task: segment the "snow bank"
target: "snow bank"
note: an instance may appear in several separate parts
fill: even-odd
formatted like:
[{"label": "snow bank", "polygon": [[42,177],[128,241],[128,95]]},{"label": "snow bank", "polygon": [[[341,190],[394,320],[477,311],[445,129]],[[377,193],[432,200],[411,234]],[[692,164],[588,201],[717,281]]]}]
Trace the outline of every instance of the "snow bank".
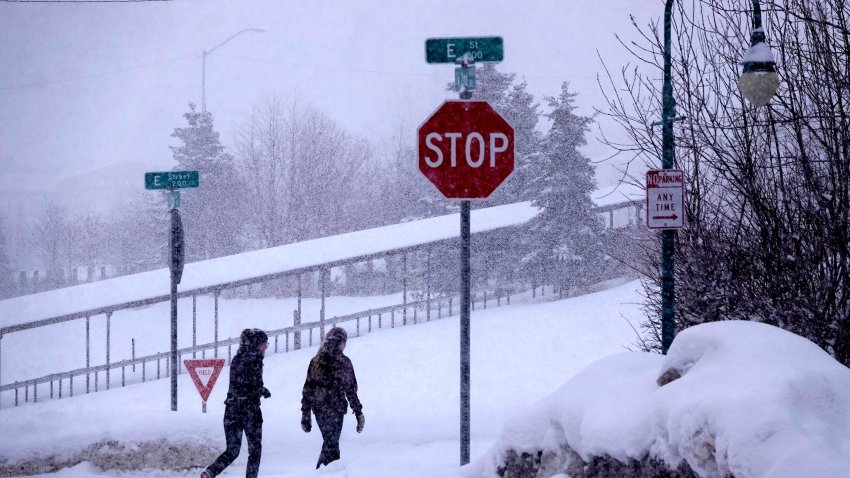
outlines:
[{"label": "snow bank", "polygon": [[501,437],[491,449],[465,471],[467,477],[504,476],[506,457],[523,457],[533,463],[534,476],[549,476],[574,470],[571,476],[589,476],[587,463],[610,458],[633,468],[659,461],[672,470],[684,470],[702,477],[779,478],[848,476],[850,457],[850,371],[808,340],[771,326],[752,322],[728,321],[694,326],[679,334],[666,357],[647,353],[622,353],[598,361],[583,370],[552,395],[512,419],[504,426]]}]

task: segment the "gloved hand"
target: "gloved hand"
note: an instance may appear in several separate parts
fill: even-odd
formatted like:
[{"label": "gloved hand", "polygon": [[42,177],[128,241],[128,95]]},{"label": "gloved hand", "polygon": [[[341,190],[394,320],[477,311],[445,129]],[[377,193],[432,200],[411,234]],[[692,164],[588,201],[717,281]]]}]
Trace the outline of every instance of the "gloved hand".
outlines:
[{"label": "gloved hand", "polygon": [[263,387],[262,396],[262,397],[267,399],[271,397],[271,393],[270,392],[267,388]]},{"label": "gloved hand", "polygon": [[358,414],[357,413],[356,418],[357,422],[356,431],[359,433],[361,433],[365,425],[365,418],[362,412]]},{"label": "gloved hand", "polygon": [[302,413],[301,425],[302,429],[305,433],[309,433],[311,431],[312,425],[311,420],[311,416],[309,411],[307,411]]}]

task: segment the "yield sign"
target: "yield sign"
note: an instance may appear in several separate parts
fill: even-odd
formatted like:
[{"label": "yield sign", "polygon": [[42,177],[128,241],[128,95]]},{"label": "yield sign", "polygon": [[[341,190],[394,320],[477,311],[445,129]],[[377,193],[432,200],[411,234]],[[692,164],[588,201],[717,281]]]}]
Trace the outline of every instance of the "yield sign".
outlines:
[{"label": "yield sign", "polygon": [[675,169],[648,170],[646,177],[647,211],[647,226],[652,229],[673,229],[682,228],[684,224],[684,171]]},{"label": "yield sign", "polygon": [[206,402],[225,363],[224,359],[186,359],[184,364],[188,372],[200,394],[203,401]]}]

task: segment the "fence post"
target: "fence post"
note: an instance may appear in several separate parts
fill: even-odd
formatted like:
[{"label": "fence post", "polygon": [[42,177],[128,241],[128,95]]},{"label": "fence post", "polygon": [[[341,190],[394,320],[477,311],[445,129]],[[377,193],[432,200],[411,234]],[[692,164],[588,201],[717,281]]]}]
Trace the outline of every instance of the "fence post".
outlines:
[{"label": "fence post", "polygon": [[111,336],[110,329],[112,310],[106,313],[107,320],[106,325],[106,366],[107,364],[106,373],[106,389],[109,390],[110,388],[110,340]]},{"label": "fence post", "polygon": [[394,309],[391,309],[391,328],[394,328]]},{"label": "fence post", "polygon": [[197,344],[197,332],[196,315],[197,311],[196,302],[196,294],[192,294],[192,335],[193,359],[197,358],[196,357],[196,352],[195,348]]},{"label": "fence post", "polygon": [[382,326],[382,315],[380,312],[378,315],[378,328],[380,329]]},{"label": "fence post", "polygon": [[132,363],[132,372],[136,372],[135,353],[135,339],[131,337],[131,357],[133,362]]},{"label": "fence post", "polygon": [[407,253],[403,253],[403,267],[402,271],[403,281],[403,321],[402,325],[405,326],[407,325]]},{"label": "fence post", "polygon": [[[301,321],[302,311],[302,284],[301,275],[300,273],[297,275],[298,279],[297,304],[297,311],[296,309],[294,320],[298,319],[296,324],[295,322],[294,325],[300,325]],[[293,345],[295,350],[299,350],[301,347],[301,330],[297,330],[294,332]]]},{"label": "fence post", "polygon": [[[301,347],[301,333],[300,329],[293,330],[293,348],[298,351]],[[296,328],[301,324],[300,315],[300,296],[299,298],[299,308],[293,311],[293,324]],[[300,294],[300,287],[299,289],[299,296]],[[300,282],[300,275],[299,280]]]},{"label": "fence post", "polygon": [[86,378],[86,393],[90,393],[90,374],[88,369],[90,368],[90,317],[87,316],[86,319]]},{"label": "fence post", "polygon": [[[73,376],[72,374],[69,378],[69,396],[72,397],[73,397]],[[61,380],[60,382],[60,392],[61,390]]]},{"label": "fence post", "polygon": [[[54,387],[53,380],[50,380],[50,399],[53,399],[54,397]],[[61,385],[61,377],[59,380]]]},{"label": "fence post", "polygon": [[372,328],[372,318],[371,313],[368,317],[368,332],[370,332],[371,334]]},{"label": "fence post", "polygon": [[324,341],[325,325],[325,313],[326,285],[326,269],[322,268],[320,271],[321,297],[320,322],[320,341]]},{"label": "fence post", "polygon": [[431,249],[429,248],[427,252],[426,267],[426,321],[430,321],[431,311]]},{"label": "fence post", "polygon": [[506,289],[507,299],[507,305],[510,305],[510,302],[511,290],[513,286],[513,271],[512,269],[509,273],[509,277],[508,286]]},{"label": "fence post", "polygon": [[289,336],[288,332],[285,332],[285,351],[288,352],[289,350]]},{"label": "fence post", "polygon": [[146,371],[146,362],[143,361],[142,364],[142,383],[145,383],[146,379],[145,373]]},{"label": "fence post", "polygon": [[217,358],[218,356],[218,333],[219,311],[219,300],[220,290],[216,289],[214,292],[214,357]]},{"label": "fence post", "polygon": [[359,315],[356,319],[356,329],[357,335],[359,338],[360,334],[360,318]]}]

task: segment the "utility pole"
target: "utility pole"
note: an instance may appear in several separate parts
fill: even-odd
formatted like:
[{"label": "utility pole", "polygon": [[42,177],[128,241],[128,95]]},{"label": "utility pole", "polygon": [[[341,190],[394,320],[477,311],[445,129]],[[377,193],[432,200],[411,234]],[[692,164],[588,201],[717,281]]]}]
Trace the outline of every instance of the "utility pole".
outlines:
[{"label": "utility pole", "polygon": [[253,28],[249,28],[240,31],[227,38],[227,39],[215,46],[209,50],[204,50],[202,54],[202,97],[201,104],[202,112],[206,113],[205,90],[205,78],[206,60],[207,56],[240,34],[247,32],[255,32],[262,33],[266,30]]}]

